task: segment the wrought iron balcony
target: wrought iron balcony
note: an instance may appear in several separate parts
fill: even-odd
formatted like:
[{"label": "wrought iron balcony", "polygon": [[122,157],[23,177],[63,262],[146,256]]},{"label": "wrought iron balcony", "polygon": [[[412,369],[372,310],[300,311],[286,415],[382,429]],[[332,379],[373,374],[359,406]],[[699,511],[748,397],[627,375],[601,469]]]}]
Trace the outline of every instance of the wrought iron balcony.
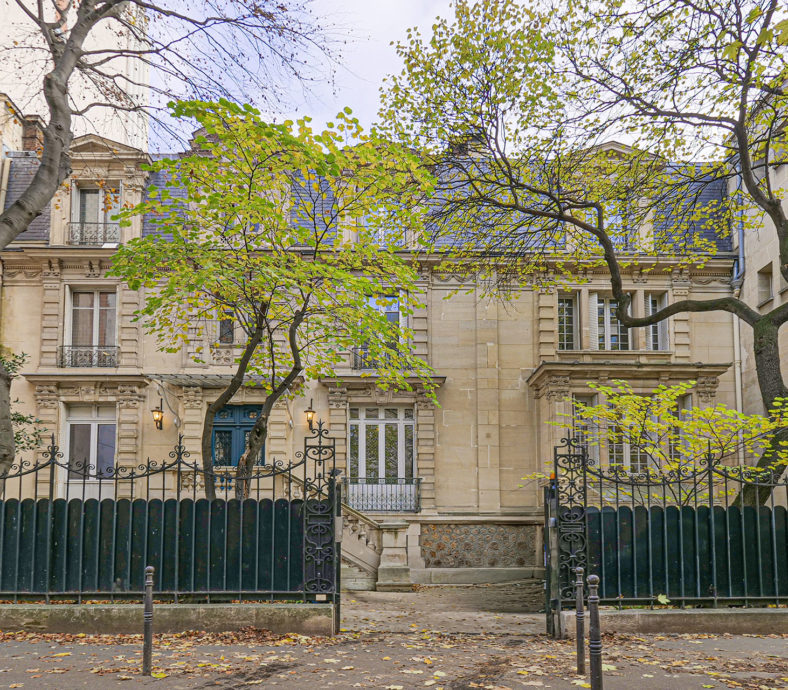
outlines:
[{"label": "wrought iron balcony", "polygon": [[382,364],[386,363],[387,357],[379,358],[373,357],[368,346],[359,346],[351,349],[351,368],[354,370],[363,370],[376,369]]},{"label": "wrought iron balcony", "polygon": [[77,221],[69,223],[69,228],[68,245],[96,246],[100,246],[106,243],[120,243],[120,225],[117,223],[106,223]]},{"label": "wrought iron balcony", "polygon": [[343,482],[343,501],[352,508],[364,512],[420,512],[420,490],[421,478],[366,478],[344,477]]},{"label": "wrought iron balcony", "polygon": [[61,346],[59,349],[59,367],[104,367],[108,368],[113,367],[117,367],[118,357],[118,347],[114,346]]}]

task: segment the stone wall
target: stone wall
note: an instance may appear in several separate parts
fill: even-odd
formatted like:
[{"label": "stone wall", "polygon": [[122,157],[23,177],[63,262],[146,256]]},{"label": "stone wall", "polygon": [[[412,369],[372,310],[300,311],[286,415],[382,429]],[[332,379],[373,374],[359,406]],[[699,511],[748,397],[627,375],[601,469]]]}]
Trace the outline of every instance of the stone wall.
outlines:
[{"label": "stone wall", "polygon": [[421,553],[427,568],[466,568],[470,567],[487,568],[492,567],[501,568],[536,566],[536,551],[537,525],[485,524],[432,524],[428,523],[421,526]]}]

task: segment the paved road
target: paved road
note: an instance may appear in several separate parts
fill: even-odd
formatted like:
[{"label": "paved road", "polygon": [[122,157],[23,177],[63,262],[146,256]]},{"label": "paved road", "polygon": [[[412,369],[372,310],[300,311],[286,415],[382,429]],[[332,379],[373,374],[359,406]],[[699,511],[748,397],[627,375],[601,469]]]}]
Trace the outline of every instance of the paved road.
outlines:
[{"label": "paved road", "polygon": [[[140,677],[140,639],[135,637],[22,635],[4,631],[0,636],[0,688],[101,688],[152,686],[163,689],[210,688],[371,688],[448,690],[582,687],[585,680],[574,675],[574,644],[570,641],[552,641],[541,634],[542,617],[527,612],[523,586],[502,587],[426,588],[414,593],[360,593],[346,596],[343,634],[333,639],[275,636],[254,630],[232,635],[205,635],[157,636],[154,663],[159,678]],[[607,636],[604,641],[605,685],[606,690],[688,690],[696,688],[788,688],[788,637],[768,636],[653,635],[649,636]]]}]

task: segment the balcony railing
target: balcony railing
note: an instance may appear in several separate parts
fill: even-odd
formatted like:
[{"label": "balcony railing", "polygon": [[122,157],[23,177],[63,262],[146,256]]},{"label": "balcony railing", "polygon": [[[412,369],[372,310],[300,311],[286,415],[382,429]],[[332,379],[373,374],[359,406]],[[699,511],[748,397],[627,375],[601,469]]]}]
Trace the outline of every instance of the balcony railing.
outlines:
[{"label": "balcony railing", "polygon": [[351,368],[354,370],[361,370],[376,369],[387,362],[388,357],[386,355],[378,358],[373,357],[368,347],[364,346],[351,348]]},{"label": "balcony railing", "polygon": [[421,478],[366,478],[344,477],[343,482],[343,501],[352,508],[364,512],[420,512],[420,490]]},{"label": "balcony railing", "polygon": [[106,243],[120,243],[120,225],[117,223],[110,223],[88,222],[79,221],[69,223],[69,228],[68,245],[96,246],[100,246]]},{"label": "balcony railing", "polygon": [[118,347],[114,346],[61,346],[59,349],[59,367],[117,367],[118,357]]}]

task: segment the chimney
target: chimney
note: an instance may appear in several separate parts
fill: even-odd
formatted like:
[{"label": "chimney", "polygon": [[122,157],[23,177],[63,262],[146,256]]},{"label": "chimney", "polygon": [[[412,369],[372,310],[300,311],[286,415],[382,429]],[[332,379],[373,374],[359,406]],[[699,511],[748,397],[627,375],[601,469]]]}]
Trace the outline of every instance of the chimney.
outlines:
[{"label": "chimney", "polygon": [[43,145],[43,119],[37,115],[25,115],[23,122],[23,143],[22,147],[24,151],[39,152]]}]

